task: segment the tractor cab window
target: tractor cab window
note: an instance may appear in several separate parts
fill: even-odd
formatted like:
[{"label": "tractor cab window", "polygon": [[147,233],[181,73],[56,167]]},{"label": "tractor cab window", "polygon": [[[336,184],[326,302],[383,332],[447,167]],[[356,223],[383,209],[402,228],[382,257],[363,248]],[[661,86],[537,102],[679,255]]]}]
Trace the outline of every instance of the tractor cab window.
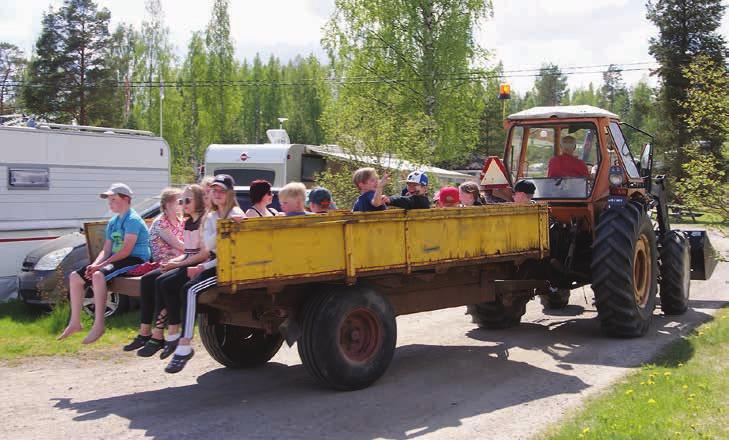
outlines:
[{"label": "tractor cab window", "polygon": [[[512,131],[507,158],[508,168],[514,181],[523,178],[532,180],[537,188],[534,198],[585,198],[590,195],[595,174],[600,160],[597,131],[594,123],[577,123],[547,124],[536,126],[524,126],[522,132],[517,132],[515,127]],[[515,166],[520,162],[522,167]],[[521,162],[516,158],[521,157]]]},{"label": "tractor cab window", "polygon": [[[613,148],[608,149],[614,149],[621,157],[626,171],[631,178],[640,178],[640,174],[639,172],[627,141],[624,137],[619,125],[615,122],[611,122],[609,128],[611,134],[614,141]],[[611,145],[607,146],[611,147]]]}]

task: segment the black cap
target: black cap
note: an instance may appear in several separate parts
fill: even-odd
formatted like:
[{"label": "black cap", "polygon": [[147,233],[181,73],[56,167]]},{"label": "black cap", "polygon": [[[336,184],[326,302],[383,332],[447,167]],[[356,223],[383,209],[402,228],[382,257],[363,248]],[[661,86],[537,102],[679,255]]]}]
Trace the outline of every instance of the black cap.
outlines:
[{"label": "black cap", "polygon": [[532,181],[528,180],[520,180],[515,184],[514,188],[514,192],[521,192],[532,195],[536,192],[536,186]]},{"label": "black cap", "polygon": [[235,181],[234,181],[233,177],[227,174],[219,174],[214,177],[213,183],[212,181],[210,186],[215,185],[221,186],[229,190],[233,190],[235,185]]}]

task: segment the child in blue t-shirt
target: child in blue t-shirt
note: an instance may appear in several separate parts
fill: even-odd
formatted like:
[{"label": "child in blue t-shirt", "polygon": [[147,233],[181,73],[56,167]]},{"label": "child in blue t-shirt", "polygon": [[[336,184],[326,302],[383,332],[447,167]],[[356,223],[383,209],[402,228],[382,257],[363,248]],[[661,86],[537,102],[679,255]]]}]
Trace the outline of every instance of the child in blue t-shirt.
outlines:
[{"label": "child in blue t-shirt", "polygon": [[374,168],[359,168],[353,175],[353,183],[357,187],[361,194],[356,201],[352,210],[354,212],[379,211],[387,209],[383,199],[383,189],[390,177],[386,172],[380,180]]},{"label": "child in blue t-shirt", "polygon": [[104,246],[94,262],[69,275],[71,315],[68,326],[57,339],[64,339],[82,329],[80,315],[86,288],[90,285],[94,293],[95,319],[91,330],[83,341],[84,344],[93,343],[104,334],[104,319],[107,297],[107,281],[132,269],[150,259],[149,234],[146,225],[139,215],[130,207],[132,192],[128,186],[122,183],[115,183],[105,192],[100,194],[100,197],[108,200],[110,210],[116,214],[110,220],[106,229]]}]

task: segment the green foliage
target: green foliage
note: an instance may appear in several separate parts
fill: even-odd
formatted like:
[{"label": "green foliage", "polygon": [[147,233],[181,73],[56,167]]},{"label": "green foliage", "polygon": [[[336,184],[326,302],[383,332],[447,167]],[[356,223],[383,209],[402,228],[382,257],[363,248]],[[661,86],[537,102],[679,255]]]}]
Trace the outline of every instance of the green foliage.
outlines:
[{"label": "green foliage", "polygon": [[[396,119],[414,119],[424,114],[426,122],[421,136],[435,156],[441,159],[456,157],[472,149],[478,138],[478,122],[482,107],[482,101],[474,98],[473,91],[479,88],[480,84],[457,79],[468,74],[472,66],[485,58],[486,54],[471,37],[478,22],[491,14],[491,2],[487,0],[436,0],[424,2],[411,0],[384,2],[377,0],[337,0],[335,12],[324,29],[323,44],[328,51],[336,74],[349,79],[346,84],[339,84],[335,91],[337,103],[324,113],[324,119],[336,119],[339,111],[362,109],[358,125],[368,124],[374,127],[381,125],[377,117],[383,115],[388,119],[393,112]],[[372,114],[366,110],[376,106],[384,110]],[[327,131],[330,140],[339,143],[339,139]],[[358,81],[359,77],[372,80]],[[365,143],[372,144],[368,139],[362,139]]]},{"label": "green foliage", "polygon": [[556,65],[549,63],[543,65],[540,69],[539,75],[535,81],[532,93],[531,94],[533,101],[526,105],[531,106],[554,106],[562,104],[564,100],[569,98],[569,92],[567,88],[567,77],[562,73],[560,68]]},{"label": "green foliage", "polygon": [[207,70],[205,78],[209,81],[214,82],[214,86],[205,88],[204,98],[207,106],[210,110],[210,115],[212,127],[212,141],[218,143],[234,143],[236,139],[233,128],[233,109],[237,91],[230,87],[226,87],[226,83],[234,79],[235,70],[234,51],[230,33],[229,4],[228,0],[214,0],[211,17],[205,35],[205,40],[207,51]]},{"label": "green foliage", "polygon": [[108,125],[109,115],[114,110],[109,107],[111,90],[107,85],[112,73],[108,63],[111,40],[109,29],[110,12],[104,7],[100,11],[92,0],[66,0],[57,13],[51,8],[44,16],[41,34],[36,44],[36,55],[30,64],[28,77],[30,85],[24,89],[24,101],[28,110],[51,119],[66,122],[75,119],[82,125]]},{"label": "green foliage", "polygon": [[699,55],[706,55],[720,65],[724,64],[727,54],[726,42],[722,36],[717,32],[726,6],[719,0],[658,0],[647,2],[647,18],[658,27],[658,36],[651,38],[649,52],[653,55],[660,65],[657,72],[662,82],[662,88],[659,97],[662,116],[658,119],[661,123],[658,131],[657,144],[667,157],[673,175],[680,178],[683,172],[680,159],[685,155],[683,149],[691,142],[687,121],[690,116],[687,108],[682,105],[686,98],[689,82],[684,72],[691,62]]},{"label": "green foliage", "polygon": [[682,164],[685,177],[676,182],[675,196],[679,202],[695,209],[709,209],[720,216],[722,223],[729,223],[729,186],[726,182],[727,176],[727,169],[719,166],[719,162],[714,156],[703,151],[697,147],[686,147],[686,157],[690,159]]},{"label": "green foliage", "polygon": [[682,104],[687,113],[687,126],[692,139],[700,144],[704,153],[713,155],[719,169],[725,169],[729,166],[729,162],[722,154],[722,147],[729,139],[729,72],[725,66],[718,64],[709,57],[704,55],[699,55],[691,65],[684,69],[684,74],[689,82],[685,100]]},{"label": "green foliage", "polygon": [[16,88],[10,86],[10,83],[14,83],[22,80],[22,75],[25,68],[26,62],[23,51],[15,45],[5,42],[0,42],[0,115],[5,114],[7,109],[12,110],[18,106],[15,102],[16,94]]}]

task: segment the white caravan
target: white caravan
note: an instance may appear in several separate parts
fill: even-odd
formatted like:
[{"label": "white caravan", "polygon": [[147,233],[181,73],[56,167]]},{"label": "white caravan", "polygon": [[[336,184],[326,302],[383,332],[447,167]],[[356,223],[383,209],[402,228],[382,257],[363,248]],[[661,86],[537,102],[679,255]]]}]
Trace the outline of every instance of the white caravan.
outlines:
[{"label": "white caravan", "polygon": [[272,183],[272,187],[281,187],[292,181],[304,182],[308,187],[315,186],[315,174],[327,169],[327,158],[343,161],[351,161],[363,164],[383,166],[399,173],[412,171],[417,168],[426,171],[432,180],[437,179],[441,186],[450,183],[461,183],[474,178],[466,174],[430,166],[419,167],[407,161],[394,157],[378,158],[371,156],[353,155],[334,145],[317,146],[298,144],[291,144],[286,131],[282,129],[271,129],[266,132],[270,142],[266,144],[211,144],[206,148],[204,174],[213,175],[222,173],[231,175],[239,186],[249,186],[254,179],[265,179]]},{"label": "white caravan", "polygon": [[56,124],[38,123],[36,127],[12,126],[0,126],[0,255],[0,299],[9,295],[16,288],[16,276],[27,253],[46,241],[79,229],[85,221],[101,220],[109,215],[108,206],[98,195],[114,182],[125,182],[133,189],[135,202],[155,196],[170,182],[170,149],[165,141],[149,132],[142,131]]}]

